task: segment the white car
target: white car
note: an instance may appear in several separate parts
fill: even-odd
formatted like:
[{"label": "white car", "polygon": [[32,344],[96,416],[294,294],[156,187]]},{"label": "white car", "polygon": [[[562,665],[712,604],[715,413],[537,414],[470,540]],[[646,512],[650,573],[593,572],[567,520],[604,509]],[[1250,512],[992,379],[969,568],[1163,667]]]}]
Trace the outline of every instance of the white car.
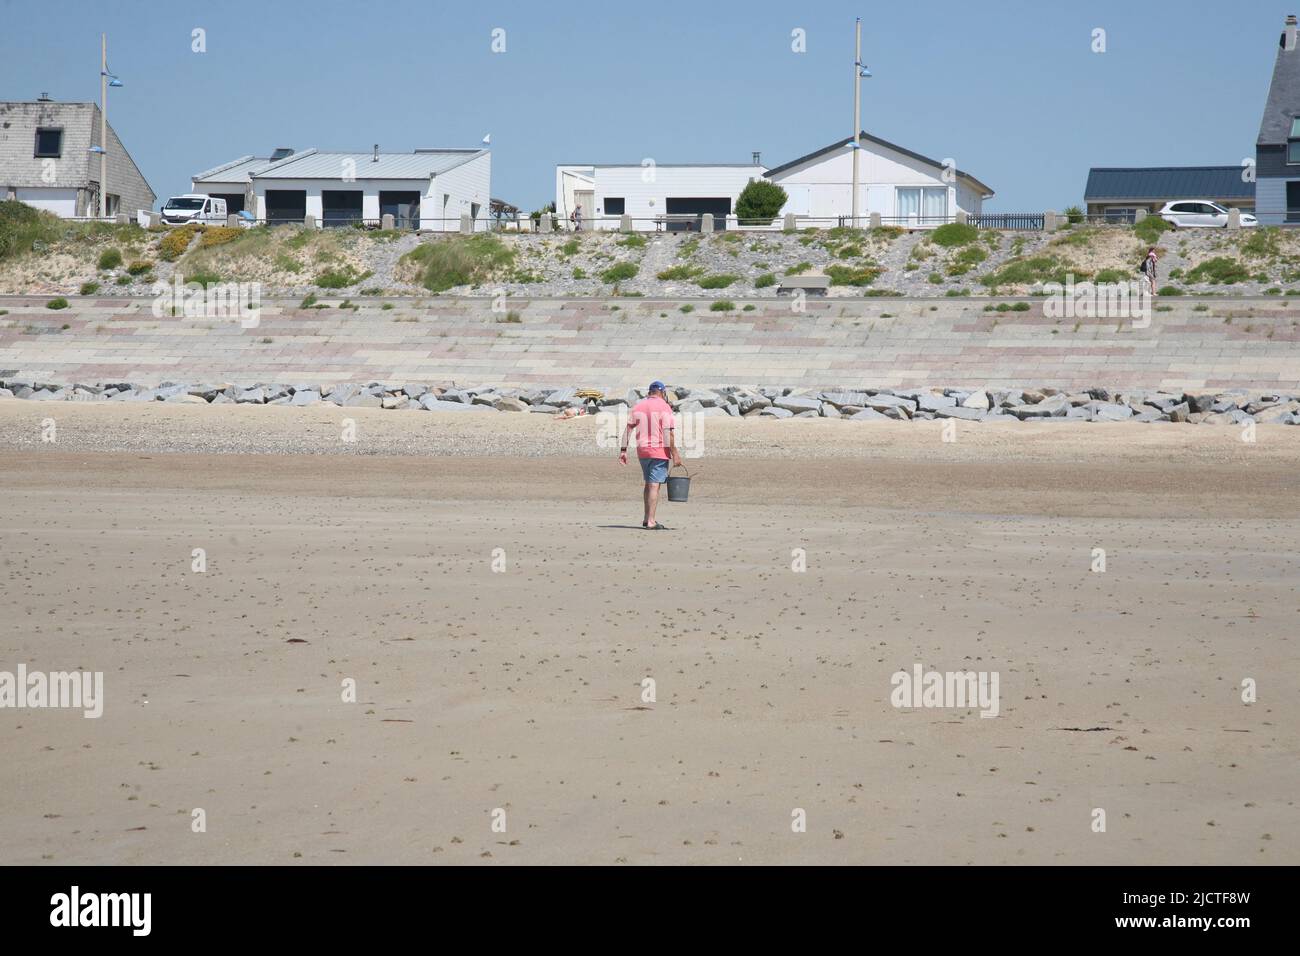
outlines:
[{"label": "white car", "polygon": [[179,225],[192,223],[206,225],[226,225],[227,219],[226,200],[201,194],[186,194],[169,198],[163,206],[161,212],[162,222],[166,225]]},{"label": "white car", "polygon": [[[1227,228],[1229,215],[1228,210],[1217,203],[1206,200],[1184,200],[1167,203],[1158,214],[1173,226],[1181,228]],[[1242,227],[1254,227],[1258,225],[1258,220],[1254,215],[1243,212],[1240,218]]]}]

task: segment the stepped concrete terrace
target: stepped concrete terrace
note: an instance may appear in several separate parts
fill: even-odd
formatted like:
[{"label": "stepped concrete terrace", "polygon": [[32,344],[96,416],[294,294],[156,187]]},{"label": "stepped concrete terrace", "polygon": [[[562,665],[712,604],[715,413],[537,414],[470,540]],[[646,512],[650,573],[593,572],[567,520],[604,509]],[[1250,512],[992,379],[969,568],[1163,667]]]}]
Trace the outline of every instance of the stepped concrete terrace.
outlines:
[{"label": "stepped concrete terrace", "polygon": [[[711,300],[589,299],[574,300],[508,299],[508,313],[494,312],[490,298],[362,299],[352,308],[305,308],[290,300],[263,303],[258,327],[244,329],[236,319],[154,317],[152,299],[70,298],[67,310],[50,310],[45,297],[0,297],[0,371],[7,377],[51,382],[212,383],[455,382],[466,384],[585,386],[619,391],[658,378],[690,387],[730,384],[876,388],[924,386],[1197,389],[1295,390],[1300,387],[1300,306],[1281,298],[1162,298],[1147,328],[1134,328],[1130,320],[1056,319],[1044,315],[1044,299],[810,299],[800,314],[784,299],[736,300],[733,312],[710,312]],[[986,304],[1026,302],[1029,311],[985,311]]]}]

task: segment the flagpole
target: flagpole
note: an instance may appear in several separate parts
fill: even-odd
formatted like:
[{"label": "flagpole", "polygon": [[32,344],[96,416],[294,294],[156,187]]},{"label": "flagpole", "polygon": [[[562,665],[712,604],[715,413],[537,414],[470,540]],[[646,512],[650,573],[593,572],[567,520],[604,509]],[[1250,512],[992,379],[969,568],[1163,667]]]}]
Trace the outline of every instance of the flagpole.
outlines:
[{"label": "flagpole", "polygon": [[106,34],[101,33],[101,96],[100,163],[99,214],[100,218],[107,218],[107,133],[106,110],[107,80],[106,41]]},{"label": "flagpole", "polygon": [[852,137],[853,146],[852,155],[852,180],[850,229],[857,226],[859,186],[860,118],[861,56],[861,19],[857,18],[855,24],[854,101],[854,123]]}]

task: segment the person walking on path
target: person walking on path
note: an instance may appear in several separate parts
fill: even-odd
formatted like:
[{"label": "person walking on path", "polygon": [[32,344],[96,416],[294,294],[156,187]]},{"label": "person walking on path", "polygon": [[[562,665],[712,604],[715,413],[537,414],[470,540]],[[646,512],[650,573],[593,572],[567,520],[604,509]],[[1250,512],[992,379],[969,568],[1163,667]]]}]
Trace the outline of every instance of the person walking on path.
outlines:
[{"label": "person walking on path", "polygon": [[644,479],[644,514],[642,527],[648,530],[668,530],[655,520],[660,487],[667,479],[670,461],[677,466],[682,466],[682,460],[675,443],[675,423],[672,410],[665,398],[666,388],[663,382],[656,380],[649,387],[647,397],[632,407],[620,449],[619,462],[627,465],[629,440],[635,432],[638,458]]},{"label": "person walking on path", "polygon": [[1156,290],[1158,257],[1156,247],[1151,246],[1142,266],[1142,271],[1148,281],[1150,294],[1154,297],[1158,294]]}]

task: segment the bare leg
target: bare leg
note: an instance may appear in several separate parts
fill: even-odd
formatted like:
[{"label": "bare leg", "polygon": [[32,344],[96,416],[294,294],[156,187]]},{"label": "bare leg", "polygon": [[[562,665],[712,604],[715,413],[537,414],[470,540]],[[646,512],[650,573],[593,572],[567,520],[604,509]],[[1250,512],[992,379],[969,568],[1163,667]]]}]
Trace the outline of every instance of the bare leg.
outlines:
[{"label": "bare leg", "polygon": [[644,523],[647,527],[651,527],[656,523],[655,516],[659,494],[659,483],[647,482],[644,487]]}]

